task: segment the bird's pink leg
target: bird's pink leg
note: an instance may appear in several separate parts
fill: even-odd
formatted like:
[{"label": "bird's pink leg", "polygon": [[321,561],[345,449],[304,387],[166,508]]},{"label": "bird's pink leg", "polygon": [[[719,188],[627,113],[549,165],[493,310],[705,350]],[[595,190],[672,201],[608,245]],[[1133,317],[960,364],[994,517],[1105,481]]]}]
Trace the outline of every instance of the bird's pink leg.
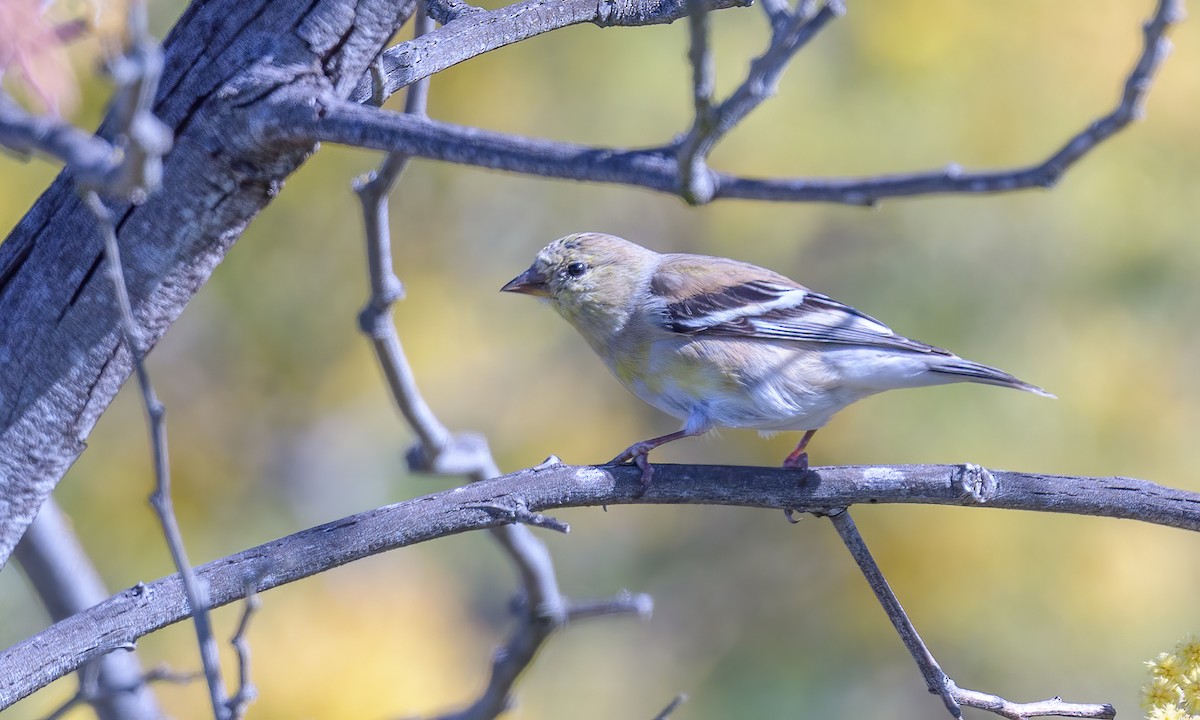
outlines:
[{"label": "bird's pink leg", "polygon": [[648,460],[648,452],[668,442],[701,434],[704,431],[692,432],[683,429],[675,432],[635,443],[614,458],[609,464],[621,464],[629,462],[635,463],[642,471],[641,480],[643,494],[651,482],[653,472]]},{"label": "bird's pink leg", "polygon": [[788,468],[799,468],[802,472],[807,470],[808,466],[808,457],[806,451],[807,446],[817,431],[814,429],[805,432],[797,446],[785,459],[783,463],[783,467]]}]

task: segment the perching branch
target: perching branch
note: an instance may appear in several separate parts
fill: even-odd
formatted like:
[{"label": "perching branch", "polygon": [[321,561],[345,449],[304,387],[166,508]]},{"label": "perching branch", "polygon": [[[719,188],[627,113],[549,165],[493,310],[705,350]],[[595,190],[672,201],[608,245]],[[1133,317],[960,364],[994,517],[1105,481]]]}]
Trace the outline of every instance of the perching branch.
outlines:
[{"label": "perching branch", "polygon": [[[421,395],[395,328],[391,308],[403,295],[403,288],[393,269],[387,199],[391,189],[407,166],[411,156],[395,151],[386,157],[378,171],[354,185],[363,207],[371,296],[359,316],[359,326],[370,339],[395,403],[420,440],[408,453],[410,467],[416,471],[466,475],[477,482],[500,474],[484,439],[477,435],[454,435],[441,423]],[[516,630],[494,657],[488,687],[469,708],[443,717],[447,720],[486,720],[496,717],[511,705],[511,694],[516,681],[533,660],[540,647],[573,616],[572,607],[561,594],[549,551],[522,523],[568,532],[565,524],[532,512],[519,499],[516,503],[472,505],[506,523],[490,531],[517,568],[524,599]],[[424,117],[428,90],[427,77],[408,87],[405,115]],[[633,611],[648,615],[649,597],[632,605],[622,596],[599,611],[590,611],[587,617]],[[431,19],[419,11],[414,32],[418,39],[430,30]],[[379,72],[373,83],[377,100],[383,83]]]},{"label": "perching branch", "polygon": [[[264,117],[268,137],[286,143],[323,141],[387,151],[396,151],[433,159],[543,177],[632,185],[675,195],[685,187],[674,143],[640,149],[592,147],[507,134],[382,111],[332,99],[315,103],[308,97],[280,100]],[[1004,170],[968,172],[956,165],[933,171],[854,178],[809,179],[805,178],[756,179],[710,170],[711,200],[729,198],[798,202],[824,202],[872,206],[884,198],[934,194],[997,193],[1055,185],[1065,172],[1086,154],[1141,115],[1152,78],[1169,51],[1168,30],[1183,17],[1182,0],[1160,0],[1153,15],[1144,28],[1144,48],[1126,80],[1116,109],[1088,125],[1041,163]],[[736,93],[728,101],[729,118],[747,112],[756,99],[748,91],[745,98]],[[804,42],[817,18],[794,33],[795,42]],[[395,50],[404,57],[421,58],[416,49]],[[426,75],[423,64],[420,72],[398,75],[409,80]],[[774,76],[769,72],[765,57],[760,59],[764,80]],[[360,88],[354,98],[363,100],[371,94],[369,88]],[[832,18],[836,4],[822,9]],[[482,17],[483,13],[469,15],[460,22]],[[421,64],[414,58],[404,68]],[[403,86],[389,80],[387,88]]]},{"label": "perching branch", "polygon": [[[500,526],[502,520],[477,506],[523,502],[534,513],[570,507],[630,504],[706,504],[825,512],[862,503],[909,503],[1040,511],[1129,519],[1200,532],[1200,494],[1122,477],[1069,477],[994,470],[961,465],[853,466],[813,468],[802,477],[790,469],[728,466],[655,465],[655,483],[641,496],[640,470],[630,466],[573,466],[549,464],[346,517],[198,567],[197,574],[208,586],[214,608],[246,597],[245,577],[259,577],[253,589],[261,592],[371,555],[466,531]],[[127,590],[0,653],[0,705],[2,709],[91,660],[187,616],[183,589],[176,575]]]}]

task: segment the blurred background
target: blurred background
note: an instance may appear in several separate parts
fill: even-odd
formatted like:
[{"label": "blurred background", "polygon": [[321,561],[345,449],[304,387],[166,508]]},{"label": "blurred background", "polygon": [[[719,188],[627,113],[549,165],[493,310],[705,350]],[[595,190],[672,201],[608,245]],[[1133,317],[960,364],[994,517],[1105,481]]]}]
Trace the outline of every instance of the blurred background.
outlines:
[{"label": "blurred background", "polygon": [[[1060,396],[1057,401],[975,385],[887,393],[846,409],[814,440],[812,464],[977,463],[996,468],[1071,475],[1127,475],[1198,491],[1200,248],[1200,25],[1177,27],[1174,52],[1154,82],[1145,119],[1090,154],[1053,191],[886,201],[879,209],[724,201],[699,209],[645,190],[541,180],[417,160],[402,180],[391,206],[397,271],[408,288],[395,320],[427,399],[449,427],[484,432],[505,472],[557,455],[572,463],[604,462],[635,440],[675,430],[678,424],[625,393],[563,320],[530,299],[496,294],[549,240],[577,230],[608,230],[659,250],[723,254],[770,267],[882,319],[898,331],[1007,370]],[[367,296],[361,222],[349,182],[378,163],[377,154],[325,146],[257,219],[151,357],[152,376],[167,407],[177,503],[192,558],[198,564],[327,520],[452,486],[455,481],[408,475],[401,456],[414,438],[393,410],[354,317]],[[831,527],[812,517],[791,527],[778,512],[699,507],[613,507],[559,512],[572,534],[545,534],[567,595],[585,599],[625,588],[654,595],[653,620],[609,619],[578,624],[552,640],[521,684],[513,718],[651,718],[680,691],[692,698],[673,717],[930,718],[942,713]],[[1037,162],[1113,105],[1138,51],[1151,2],[965,3],[955,0],[861,0],[798,55],[773,98],[720,144],[713,166],[755,176],[837,176],[920,170],[956,162],[971,170]],[[1022,701],[1048,698],[1115,703],[1121,717],[1137,717],[1145,661],[1200,626],[1200,536],[1118,520],[968,509],[891,506],[856,509],[860,529],[935,656],[960,685]],[[514,575],[488,537],[472,533],[380,556],[266,593],[251,631],[257,719],[406,717],[459,708],[483,688],[491,651],[507,634]],[[429,105],[432,117],[504,131],[610,146],[658,145],[688,127],[691,105],[685,24],[637,29],[570,28],[491,53],[435,77]],[[57,493],[113,591],[173,572],[146,498],[152,481],[141,406],[126,387]],[[797,439],[730,431],[657,450],[657,461],[776,465]],[[720,93],[731,91],[767,40],[763,12],[749,7],[713,16]],[[0,230],[12,227],[56,173],[54,165],[0,158]],[[42,630],[48,621],[17,566],[0,573],[0,646]],[[142,660],[185,670],[199,666],[191,627],[176,625],[139,642]],[[95,44],[82,43],[70,58],[83,84],[74,120],[92,128],[109,90],[92,75]],[[203,687],[158,687],[173,718],[209,718]],[[5,718],[40,718],[74,691],[72,677],[16,705]],[[155,33],[162,38],[186,4],[151,1]],[[215,613],[220,636],[232,634],[238,608]]]}]

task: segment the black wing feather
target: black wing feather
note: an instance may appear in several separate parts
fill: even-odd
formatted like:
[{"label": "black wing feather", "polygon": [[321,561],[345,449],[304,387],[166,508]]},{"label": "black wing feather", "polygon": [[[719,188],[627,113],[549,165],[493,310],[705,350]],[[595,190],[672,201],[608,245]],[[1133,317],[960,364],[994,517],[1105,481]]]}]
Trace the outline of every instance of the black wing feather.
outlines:
[{"label": "black wing feather", "polygon": [[895,334],[886,325],[866,314],[826,296],[803,289],[762,281],[751,281],[666,303],[663,326],[672,332],[700,336],[728,336],[881,347],[950,356],[948,351]]}]

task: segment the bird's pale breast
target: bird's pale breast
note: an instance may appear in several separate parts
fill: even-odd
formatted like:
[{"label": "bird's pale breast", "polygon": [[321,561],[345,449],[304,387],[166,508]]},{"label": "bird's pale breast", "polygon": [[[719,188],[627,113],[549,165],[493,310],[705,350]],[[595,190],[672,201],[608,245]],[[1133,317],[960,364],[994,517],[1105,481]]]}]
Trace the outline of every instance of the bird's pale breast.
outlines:
[{"label": "bird's pale breast", "polygon": [[806,430],[821,427],[840,409],[869,393],[839,386],[836,377],[818,352],[801,344],[786,345],[741,338],[694,338],[674,336],[649,343],[630,343],[644,351],[615,352],[609,366],[620,381],[643,401],[685,422],[690,430],[702,430],[712,426],[766,430]]}]

